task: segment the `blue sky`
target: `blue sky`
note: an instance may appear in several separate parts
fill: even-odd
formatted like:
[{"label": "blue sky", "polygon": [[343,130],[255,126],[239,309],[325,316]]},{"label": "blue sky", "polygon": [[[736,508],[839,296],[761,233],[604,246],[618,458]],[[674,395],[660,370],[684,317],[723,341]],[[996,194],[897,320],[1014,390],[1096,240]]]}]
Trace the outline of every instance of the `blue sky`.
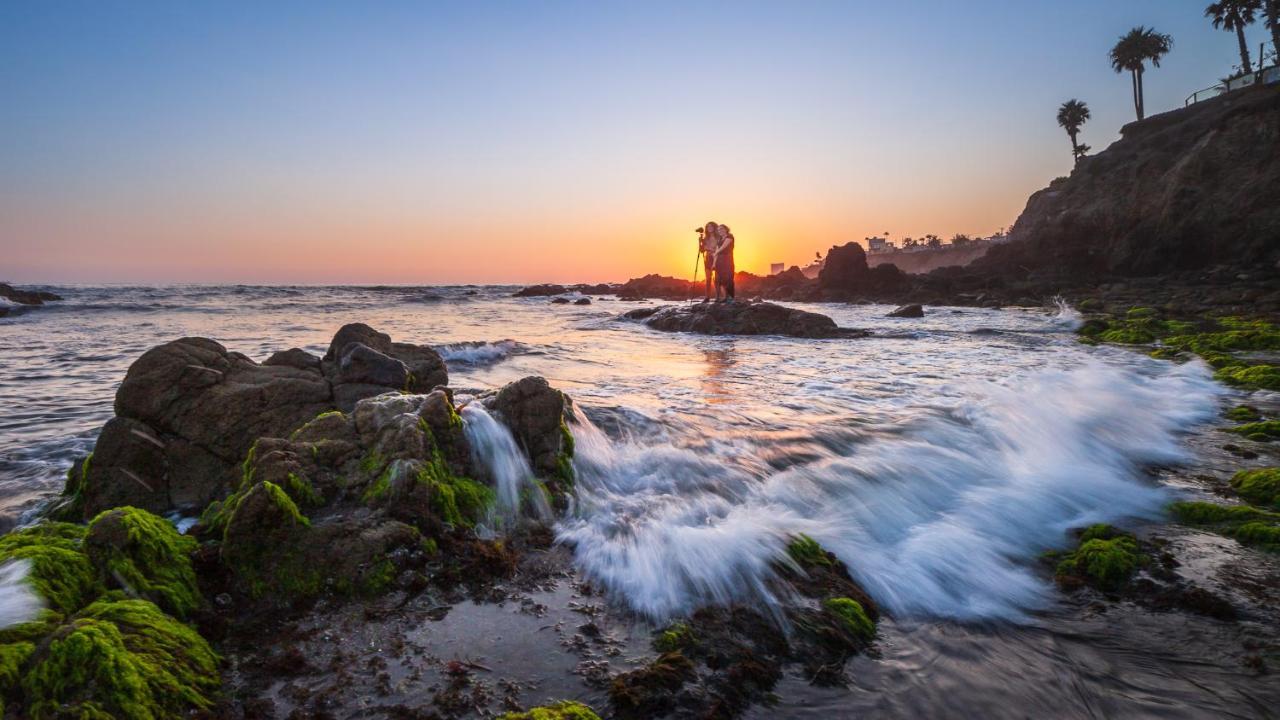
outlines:
[{"label": "blue sky", "polygon": [[[1069,142],[1053,120],[1058,104],[1074,96],[1088,102],[1094,113],[1081,138],[1099,151],[1134,117],[1128,79],[1111,71],[1105,54],[1120,34],[1142,23],[1174,36],[1174,52],[1145,78],[1149,114],[1179,107],[1188,93],[1211,84],[1237,62],[1234,38],[1203,19],[1203,2],[1148,0],[1056,2],[772,3],[82,3],[51,1],[0,4],[0,275],[19,282],[62,281],[433,282],[618,280],[648,272],[681,273],[693,226],[712,218],[734,224],[746,269],[762,271],[770,261],[800,262],[834,244],[887,230],[894,236],[992,232],[1013,222],[1029,194],[1070,169]],[[1249,33],[1254,46],[1266,36],[1260,24]]]}]

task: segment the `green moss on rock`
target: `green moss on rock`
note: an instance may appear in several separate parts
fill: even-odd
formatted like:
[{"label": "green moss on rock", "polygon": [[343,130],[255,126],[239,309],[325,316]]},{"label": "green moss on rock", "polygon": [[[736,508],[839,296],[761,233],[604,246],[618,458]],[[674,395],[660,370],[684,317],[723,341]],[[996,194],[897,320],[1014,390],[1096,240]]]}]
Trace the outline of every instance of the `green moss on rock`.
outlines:
[{"label": "green moss on rock", "polygon": [[665,653],[683,650],[692,646],[696,639],[690,626],[684,622],[674,622],[654,638],[653,645],[654,649],[661,653]]},{"label": "green moss on rock", "polygon": [[802,533],[794,537],[787,546],[788,555],[799,565],[803,568],[817,567],[819,566],[828,567],[833,565],[832,560],[818,542],[809,536]]},{"label": "green moss on rock", "polygon": [[1226,412],[1225,417],[1236,422],[1243,423],[1254,422],[1260,420],[1262,416],[1256,408],[1246,405],[1240,405]]},{"label": "green moss on rock", "polygon": [[869,641],[874,638],[876,630],[875,624],[867,614],[862,605],[855,600],[844,597],[829,598],[823,602],[823,610],[838,623],[843,631],[849,635],[864,641]]},{"label": "green moss on rock", "polygon": [[1243,498],[1253,504],[1280,508],[1280,467],[1273,467],[1250,470],[1243,470],[1236,473],[1230,481],[1231,486]]},{"label": "green moss on rock", "polygon": [[198,545],[194,539],[180,534],[169,522],[149,512],[131,507],[121,507],[100,513],[90,524],[84,543],[85,550],[96,569],[98,578],[104,585],[120,587],[131,595],[145,597],[179,618],[184,618],[203,604],[190,557]]},{"label": "green moss on rock", "polygon": [[71,718],[125,718],[149,720],[178,717],[212,707],[220,684],[218,659],[205,640],[191,628],[164,614],[156,605],[144,600],[105,598],[94,603],[54,633],[34,655],[20,684],[28,716],[36,720]]},{"label": "green moss on rock", "polygon": [[524,712],[509,712],[499,716],[499,720],[600,720],[599,716],[588,706],[572,701],[562,701],[549,705],[536,707]]},{"label": "green moss on rock", "polygon": [[1240,543],[1257,547],[1270,552],[1280,552],[1280,513],[1268,511],[1248,506],[1231,506],[1205,502],[1178,502],[1170,505],[1170,512],[1182,523],[1203,528],[1235,539]]},{"label": "green moss on rock", "polygon": [[1273,390],[1280,391],[1280,366],[1268,365],[1263,364],[1250,366],[1234,365],[1223,367],[1215,372],[1215,379],[1230,385],[1244,388]]},{"label": "green moss on rock", "polygon": [[63,614],[73,613],[97,596],[102,590],[93,566],[83,550],[83,542],[86,530],[83,526],[59,522],[45,522],[32,527],[13,531],[0,538],[0,562],[19,559],[29,561],[31,568],[28,581],[51,608]]},{"label": "green moss on rock", "polygon": [[1143,561],[1135,537],[1101,524],[1088,527],[1082,535],[1080,544],[1076,550],[1063,556],[1057,567],[1056,576],[1061,583],[1072,577],[1081,580],[1099,589],[1109,591],[1117,590],[1131,578]]},{"label": "green moss on rock", "polygon": [[1249,439],[1260,441],[1269,441],[1280,437],[1280,420],[1269,420],[1244,424],[1230,429],[1231,432],[1241,435]]}]

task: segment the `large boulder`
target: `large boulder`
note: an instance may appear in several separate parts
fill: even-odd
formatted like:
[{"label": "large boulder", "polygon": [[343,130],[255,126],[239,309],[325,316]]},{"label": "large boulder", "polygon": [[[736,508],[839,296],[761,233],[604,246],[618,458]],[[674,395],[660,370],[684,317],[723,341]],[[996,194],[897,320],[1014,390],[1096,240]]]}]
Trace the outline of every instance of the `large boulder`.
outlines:
[{"label": "large boulder", "polygon": [[869,270],[864,249],[858,243],[850,242],[842,246],[832,247],[828,252],[823,266],[818,275],[818,283],[824,290],[853,291],[865,278]]},{"label": "large boulder", "polygon": [[71,519],[88,519],[101,511],[123,504],[161,513],[176,510],[197,510],[237,489],[241,479],[241,464],[257,438],[282,438],[322,413],[337,409],[351,411],[363,399],[391,392],[425,392],[448,383],[448,374],[441,356],[429,347],[391,341],[390,337],[363,324],[350,324],[338,330],[323,361],[297,348],[274,354],[262,365],[207,338],[184,338],[161,345],[143,354],[130,368],[116,395],[116,415],[103,429],[91,460],[69,480],[68,497],[58,514]]},{"label": "large boulder", "polygon": [[41,305],[45,302],[62,300],[62,297],[51,292],[41,291],[22,290],[5,283],[0,283],[0,297],[22,305]]},{"label": "large boulder", "polygon": [[677,332],[690,332],[712,335],[778,335],[806,338],[858,337],[865,335],[864,331],[841,328],[828,316],[765,302],[747,303],[702,303],[664,307],[656,310],[644,308],[624,314],[622,318],[642,321],[650,327],[659,330]]},{"label": "large boulder", "polygon": [[570,462],[573,452],[572,435],[567,423],[573,419],[572,402],[564,393],[551,387],[543,377],[529,376],[502,387],[496,394],[487,398],[485,403],[512,432],[517,442],[528,454],[533,470],[541,476],[549,478],[559,477],[571,483],[572,475]]},{"label": "large boulder", "polygon": [[908,318],[920,318],[924,316],[924,312],[923,307],[919,304],[907,304],[899,307],[887,314],[887,317]]}]

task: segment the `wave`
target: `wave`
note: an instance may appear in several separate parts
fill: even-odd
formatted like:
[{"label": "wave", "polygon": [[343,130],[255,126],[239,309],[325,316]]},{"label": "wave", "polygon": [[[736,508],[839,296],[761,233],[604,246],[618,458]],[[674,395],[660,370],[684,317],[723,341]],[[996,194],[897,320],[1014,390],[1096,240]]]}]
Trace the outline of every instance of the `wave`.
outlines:
[{"label": "wave", "polygon": [[24,559],[0,564],[0,629],[35,620],[43,608],[43,602],[27,582],[30,566]]},{"label": "wave", "polygon": [[492,342],[469,341],[436,346],[436,350],[448,364],[477,366],[494,364],[516,354],[524,354],[530,352],[528,345],[509,339]]},{"label": "wave", "polygon": [[1053,329],[1074,332],[1084,323],[1081,313],[1070,305],[1064,298],[1058,296],[1053,299],[1056,309],[1049,319],[1049,324]]},{"label": "wave", "polygon": [[654,621],[685,614],[703,605],[750,601],[776,610],[786,600],[776,594],[774,563],[784,557],[787,539],[799,531],[811,535],[847,563],[852,574],[882,606],[898,616],[1019,620],[1054,597],[1035,560],[1044,550],[1064,546],[1071,528],[1129,518],[1157,518],[1168,498],[1167,491],[1141,476],[1144,466],[1188,460],[1178,434],[1213,417],[1221,390],[1203,364],[1150,364],[1153,375],[1092,361],[1068,370],[1045,370],[1004,385],[977,382],[964,387],[963,402],[929,410],[907,427],[841,449],[817,460],[768,475],[753,474],[737,458],[753,449],[730,440],[696,450],[665,444],[612,443],[582,416],[576,434],[580,512],[557,527],[560,539],[572,545],[580,568],[613,596]]}]

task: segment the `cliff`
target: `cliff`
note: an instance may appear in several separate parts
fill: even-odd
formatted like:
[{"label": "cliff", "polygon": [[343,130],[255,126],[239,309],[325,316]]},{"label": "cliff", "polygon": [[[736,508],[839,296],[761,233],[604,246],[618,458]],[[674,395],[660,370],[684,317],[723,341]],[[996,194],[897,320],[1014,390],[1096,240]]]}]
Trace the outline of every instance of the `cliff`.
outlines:
[{"label": "cliff", "polygon": [[884,264],[892,264],[904,272],[914,274],[927,273],[938,268],[953,266],[964,266],[985,255],[991,245],[985,242],[956,247],[950,246],[914,252],[900,252],[867,254],[867,262],[869,266],[874,267]]},{"label": "cliff", "polygon": [[1150,276],[1220,265],[1273,267],[1280,255],[1280,85],[1236,92],[1124,126],[1121,138],[1101,153],[1083,159],[1068,178],[1060,178],[1031,196],[1012,230],[1012,243],[994,248],[971,267],[1006,276],[1064,277],[1074,275]]}]

